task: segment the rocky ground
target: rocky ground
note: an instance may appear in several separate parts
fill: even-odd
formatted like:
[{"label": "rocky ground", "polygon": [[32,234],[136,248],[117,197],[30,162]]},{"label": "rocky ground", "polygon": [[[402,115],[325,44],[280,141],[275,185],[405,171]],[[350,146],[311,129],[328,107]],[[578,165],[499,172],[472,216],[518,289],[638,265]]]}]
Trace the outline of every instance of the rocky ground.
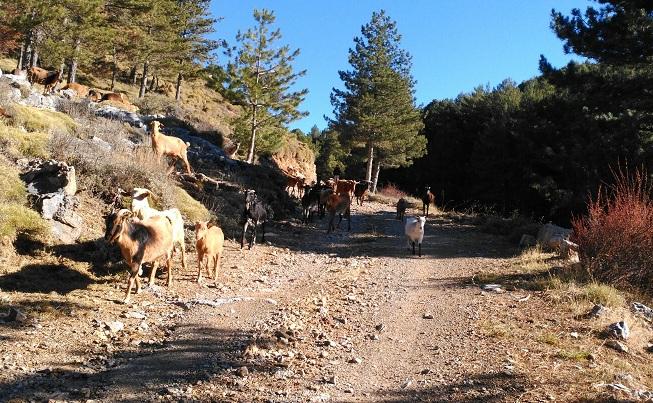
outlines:
[{"label": "rocky ground", "polygon": [[[189,253],[189,268],[184,272],[177,271],[172,289],[166,288],[162,277],[126,306],[117,302],[123,298],[124,277],[108,277],[106,281],[91,281],[66,269],[67,255],[43,257],[50,278],[39,281],[47,270],[33,264],[34,277],[12,279],[10,274],[0,277],[0,295],[3,305],[17,306],[27,313],[25,318],[0,327],[0,400],[29,401],[229,401],[242,402],[369,401],[392,402],[415,401],[576,401],[589,396],[604,396],[585,379],[571,374],[590,373],[600,367],[596,359],[575,361],[540,353],[526,341],[495,330],[497,323],[533,326],[556,323],[555,313],[547,312],[542,294],[526,298],[523,289],[505,292],[483,291],[473,279],[480,272],[512,267],[517,251],[500,238],[479,232],[475,227],[442,215],[428,220],[422,258],[411,256],[402,237],[402,226],[388,206],[375,202],[354,209],[351,233],[341,230],[327,236],[325,219],[304,227],[293,221],[274,223],[268,235],[268,244],[241,251],[233,240],[228,242],[217,282],[195,283],[196,265],[194,250]],[[642,365],[651,365],[650,354],[638,353]],[[607,352],[605,358],[613,359],[615,352]]]}]

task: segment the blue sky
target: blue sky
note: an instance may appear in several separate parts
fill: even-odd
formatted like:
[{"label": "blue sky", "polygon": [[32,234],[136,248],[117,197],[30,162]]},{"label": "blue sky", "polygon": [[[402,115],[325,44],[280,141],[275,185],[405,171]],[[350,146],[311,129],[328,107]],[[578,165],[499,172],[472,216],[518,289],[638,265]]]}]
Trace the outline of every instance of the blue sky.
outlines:
[{"label": "blue sky", "polygon": [[283,34],[282,43],[302,50],[295,64],[297,69],[307,69],[307,74],[296,83],[302,88],[308,88],[309,94],[301,107],[311,115],[291,124],[290,128],[299,128],[306,132],[315,124],[321,129],[327,126],[323,116],[333,114],[329,99],[332,88],[341,86],[337,70],[348,70],[348,49],[353,46],[353,38],[360,35],[360,27],[369,21],[373,11],[384,9],[396,23],[402,36],[402,47],[413,55],[413,75],[417,81],[416,90],[417,103],[425,105],[433,99],[452,98],[463,92],[468,92],[478,85],[496,85],[507,77],[519,82],[537,75],[539,55],[544,54],[554,66],[562,66],[575,56],[564,54],[561,42],[549,28],[550,12],[553,7],[567,15],[573,7],[584,9],[593,2],[585,0],[339,0],[320,1],[300,0],[241,0],[235,1],[213,0],[211,5],[213,14],[224,19],[217,25],[216,37],[224,38],[233,46],[238,29],[244,31],[253,24],[252,12],[254,8],[266,8],[274,11],[277,18],[276,25]]}]

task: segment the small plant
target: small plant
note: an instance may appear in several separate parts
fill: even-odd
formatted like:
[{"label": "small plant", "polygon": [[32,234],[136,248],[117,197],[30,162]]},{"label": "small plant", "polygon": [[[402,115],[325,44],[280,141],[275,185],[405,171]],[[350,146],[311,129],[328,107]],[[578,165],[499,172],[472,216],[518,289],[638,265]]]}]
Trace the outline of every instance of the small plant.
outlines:
[{"label": "small plant", "polygon": [[193,198],[184,190],[174,185],[173,192],[174,202],[172,205],[179,209],[185,219],[193,222],[201,220],[208,220],[210,217],[210,213],[203,204]]},{"label": "small plant", "polygon": [[561,349],[556,353],[556,357],[561,359],[575,361],[582,361],[590,359],[591,353],[583,350],[576,350],[572,351]]},{"label": "small plant", "polygon": [[45,223],[38,213],[26,207],[27,199],[25,186],[18,176],[18,171],[0,158],[0,238],[7,237],[13,239],[19,233],[26,233],[30,235],[41,235],[45,233],[46,227]]}]

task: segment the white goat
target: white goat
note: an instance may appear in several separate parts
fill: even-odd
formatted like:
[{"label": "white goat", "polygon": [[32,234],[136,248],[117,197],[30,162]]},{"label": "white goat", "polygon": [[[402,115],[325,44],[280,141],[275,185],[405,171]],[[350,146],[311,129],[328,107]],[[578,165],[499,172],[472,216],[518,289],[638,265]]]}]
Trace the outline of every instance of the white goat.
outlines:
[{"label": "white goat", "polygon": [[416,217],[410,217],[406,219],[405,229],[405,233],[408,241],[408,246],[410,250],[412,245],[412,254],[415,255],[415,244],[418,243],[418,256],[421,257],[421,245],[423,240],[424,234],[424,230],[426,221],[426,217],[422,216]]},{"label": "white goat", "polygon": [[154,198],[153,193],[148,189],[135,187],[128,195],[132,197],[131,210],[139,219],[143,220],[155,216],[164,216],[168,218],[172,224],[172,237],[175,248],[179,247],[181,251],[182,261],[182,268],[186,271],[185,248],[185,244],[184,221],[180,211],[176,208],[160,211],[150,207],[148,200],[148,196]]},{"label": "white goat", "polygon": [[190,145],[191,144],[173,136],[168,136],[161,133],[160,128],[164,126],[158,121],[153,121],[148,124],[151,137],[152,147],[160,161],[161,156],[172,157],[173,161],[167,172],[168,175],[173,171],[177,160],[181,160],[185,167],[187,174],[191,174],[191,169],[187,155],[187,150]]}]

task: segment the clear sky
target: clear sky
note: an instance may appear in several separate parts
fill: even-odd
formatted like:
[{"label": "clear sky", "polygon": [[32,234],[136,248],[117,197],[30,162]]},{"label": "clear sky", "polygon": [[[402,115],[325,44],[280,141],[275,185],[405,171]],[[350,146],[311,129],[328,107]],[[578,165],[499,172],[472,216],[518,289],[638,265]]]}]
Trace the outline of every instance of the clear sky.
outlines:
[{"label": "clear sky", "polygon": [[321,129],[326,126],[324,115],[332,116],[329,94],[332,88],[342,86],[337,71],[348,69],[348,49],[353,46],[353,38],[360,35],[360,27],[369,21],[373,11],[384,9],[396,23],[402,36],[402,47],[413,55],[413,76],[417,80],[416,95],[418,104],[425,105],[434,99],[451,98],[462,92],[468,92],[478,85],[496,85],[507,77],[519,82],[537,75],[539,55],[543,53],[554,66],[563,66],[574,56],[564,54],[561,42],[549,28],[551,8],[567,13],[574,7],[583,9],[593,2],[586,0],[329,0],[322,1],[300,0],[212,0],[212,14],[223,19],[217,26],[216,37],[224,38],[233,46],[238,29],[243,31],[255,24],[252,15],[253,8],[266,8],[274,11],[277,18],[276,25],[283,34],[282,43],[302,50],[295,64],[297,69],[307,69],[307,75],[300,79],[297,85],[310,91],[301,108],[311,113],[307,118],[291,123],[290,128],[299,128],[306,132],[315,124]]}]

